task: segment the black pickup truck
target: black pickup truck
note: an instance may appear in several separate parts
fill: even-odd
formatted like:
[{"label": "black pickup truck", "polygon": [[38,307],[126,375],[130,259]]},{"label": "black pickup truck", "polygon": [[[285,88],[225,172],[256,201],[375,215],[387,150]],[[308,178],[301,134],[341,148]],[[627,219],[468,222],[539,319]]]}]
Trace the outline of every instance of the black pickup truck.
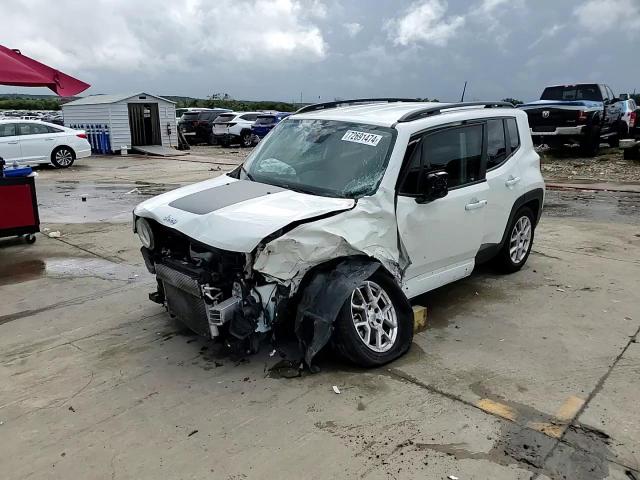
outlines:
[{"label": "black pickup truck", "polygon": [[551,147],[578,143],[585,155],[592,156],[596,154],[601,142],[609,143],[613,147],[617,148],[622,130],[622,107],[620,99],[616,97],[608,86],[603,84],[578,84],[551,86],[544,89],[540,100],[518,106],[527,112],[533,140],[536,145],[546,144]]}]

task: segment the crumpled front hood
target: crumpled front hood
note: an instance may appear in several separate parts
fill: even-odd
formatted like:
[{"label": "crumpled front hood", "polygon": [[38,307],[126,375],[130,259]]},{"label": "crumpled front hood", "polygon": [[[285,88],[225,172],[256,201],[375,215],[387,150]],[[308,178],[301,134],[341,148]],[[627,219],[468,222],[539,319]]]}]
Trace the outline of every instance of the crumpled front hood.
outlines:
[{"label": "crumpled front hood", "polygon": [[278,187],[255,182],[235,179],[225,175],[213,179],[187,186],[158,196],[141,203],[134,210],[135,215],[152,219],[163,225],[176,230],[204,244],[217,248],[239,252],[251,252],[264,238],[294,222],[302,221],[334,212],[349,210],[355,206],[355,200],[324,197],[300,193]]}]

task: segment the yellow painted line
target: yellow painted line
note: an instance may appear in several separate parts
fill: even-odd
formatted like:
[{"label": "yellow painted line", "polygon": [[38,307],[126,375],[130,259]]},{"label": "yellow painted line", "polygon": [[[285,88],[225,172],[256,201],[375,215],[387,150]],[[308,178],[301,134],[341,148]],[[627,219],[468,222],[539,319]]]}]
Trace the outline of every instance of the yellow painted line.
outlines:
[{"label": "yellow painted line", "polygon": [[484,411],[501,417],[513,421],[515,421],[517,414],[515,410],[508,406],[504,404],[490,400],[485,398],[480,400],[476,403],[476,406]]},{"label": "yellow painted line", "polygon": [[557,412],[555,416],[559,421],[563,422],[567,422],[573,419],[585,402],[584,400],[578,397],[574,396],[570,396],[563,404]]},{"label": "yellow painted line", "polygon": [[540,432],[548,436],[555,438],[560,438],[567,426],[567,425],[549,423],[541,422],[528,422],[527,426],[532,429]]}]

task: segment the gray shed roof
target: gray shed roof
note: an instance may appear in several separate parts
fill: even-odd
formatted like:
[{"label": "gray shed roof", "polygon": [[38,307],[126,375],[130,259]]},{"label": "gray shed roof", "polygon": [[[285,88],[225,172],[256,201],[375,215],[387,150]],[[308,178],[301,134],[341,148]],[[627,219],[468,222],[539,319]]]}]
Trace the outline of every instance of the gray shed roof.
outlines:
[{"label": "gray shed roof", "polygon": [[81,98],[64,104],[63,106],[74,105],[83,105],[106,104],[110,104],[115,103],[135,97],[144,96],[150,97],[170,103],[175,104],[176,102],[158,96],[140,92],[141,93],[115,94],[93,95]]}]

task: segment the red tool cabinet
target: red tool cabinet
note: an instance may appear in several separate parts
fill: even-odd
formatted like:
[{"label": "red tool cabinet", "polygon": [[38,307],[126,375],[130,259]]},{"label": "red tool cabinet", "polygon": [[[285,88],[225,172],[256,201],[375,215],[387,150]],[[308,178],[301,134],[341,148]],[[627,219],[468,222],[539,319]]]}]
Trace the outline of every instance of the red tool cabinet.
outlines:
[{"label": "red tool cabinet", "polygon": [[34,234],[39,232],[39,217],[37,200],[34,177],[14,177],[4,178],[0,177],[0,237],[17,236],[26,236],[27,240],[31,243],[36,240]]}]

